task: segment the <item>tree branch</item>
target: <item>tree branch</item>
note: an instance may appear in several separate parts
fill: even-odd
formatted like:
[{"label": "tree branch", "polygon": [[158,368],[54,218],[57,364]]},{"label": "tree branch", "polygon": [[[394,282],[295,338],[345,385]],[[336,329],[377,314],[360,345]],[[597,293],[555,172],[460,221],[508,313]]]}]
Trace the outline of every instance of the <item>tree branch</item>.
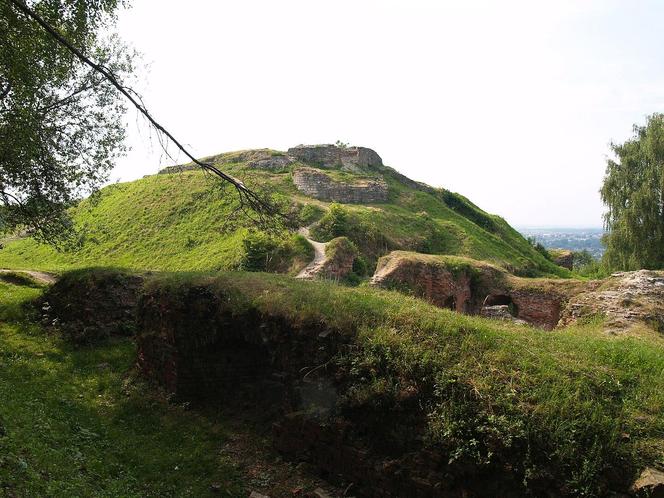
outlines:
[{"label": "tree branch", "polygon": [[0,100],[3,100],[8,95],[11,90],[11,83],[8,82],[6,87],[1,90],[0,93]]},{"label": "tree branch", "polygon": [[40,16],[21,0],[8,0],[12,5],[29,18],[37,23],[62,46],[76,56],[81,62],[90,67],[100,74],[124,96],[149,122],[158,132],[164,135],[183,153],[193,162],[204,170],[213,174],[234,186],[239,195],[241,208],[246,204],[260,215],[278,215],[283,216],[273,205],[245,186],[240,180],[236,179],[220,170],[212,164],[199,161],[165,128],[155,120],[143,104],[135,98],[135,93],[122,85],[109,70],[102,65],[95,63],[74,46]]}]

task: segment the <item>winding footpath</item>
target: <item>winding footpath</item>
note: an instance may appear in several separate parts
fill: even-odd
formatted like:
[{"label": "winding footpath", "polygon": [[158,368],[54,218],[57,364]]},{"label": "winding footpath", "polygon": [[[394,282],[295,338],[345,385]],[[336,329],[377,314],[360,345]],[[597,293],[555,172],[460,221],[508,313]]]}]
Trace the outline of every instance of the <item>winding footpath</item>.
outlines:
[{"label": "winding footpath", "polygon": [[302,279],[314,279],[322,268],[326,260],[326,255],[325,255],[327,243],[317,242],[310,238],[310,227],[303,227],[298,230],[298,233],[304,237],[314,248],[314,259],[304,268],[298,273],[295,278]]}]

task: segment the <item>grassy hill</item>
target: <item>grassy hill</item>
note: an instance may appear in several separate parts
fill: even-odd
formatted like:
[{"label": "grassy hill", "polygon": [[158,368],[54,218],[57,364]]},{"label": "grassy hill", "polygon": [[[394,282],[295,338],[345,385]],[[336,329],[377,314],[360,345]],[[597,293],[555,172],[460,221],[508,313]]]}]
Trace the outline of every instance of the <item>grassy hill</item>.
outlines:
[{"label": "grassy hill", "polygon": [[74,220],[82,232],[82,246],[79,250],[59,253],[30,239],[6,240],[0,254],[0,267],[37,269],[57,271],[93,265],[109,265],[128,268],[177,271],[188,270],[214,271],[239,269],[262,270],[294,274],[311,259],[311,246],[293,231],[296,227],[316,223],[312,228],[313,236],[324,242],[338,236],[348,236],[358,247],[363,256],[365,272],[371,272],[378,258],[391,250],[400,249],[426,253],[459,255],[492,262],[520,275],[531,276],[550,275],[569,276],[568,272],[553,264],[501,218],[486,213],[462,196],[445,190],[419,186],[388,167],[381,166],[360,174],[337,170],[325,170],[336,181],[351,182],[380,175],[389,186],[388,202],[370,205],[333,204],[308,197],[297,190],[292,180],[292,171],[304,164],[296,162],[278,171],[251,168],[251,159],[260,152],[245,151],[208,158],[226,171],[258,190],[269,190],[296,219],[292,226],[275,228],[268,233],[257,229],[253,221],[241,216],[230,217],[237,207],[237,200],[232,189],[220,187],[217,181],[196,170],[150,176],[136,181],[108,186],[92,199],[86,199],[73,209]]},{"label": "grassy hill", "polygon": [[[611,490],[624,490],[644,466],[662,464],[663,338],[646,330],[627,336],[608,336],[595,320],[553,334],[519,325],[460,315],[393,292],[347,288],[323,282],[303,282],[277,275],[246,273],[148,275],[142,291],[155,305],[184,313],[182,322],[191,326],[180,332],[207,345],[207,335],[232,331],[233,327],[216,332],[193,319],[202,310],[186,299],[200,300],[201,295],[221,297],[221,309],[241,322],[247,313],[301,329],[298,339],[321,343],[315,323],[353,345],[330,358],[328,372],[340,388],[339,413],[350,418],[363,436],[383,441],[412,443],[449,463],[451,479],[471,475],[476,480],[511,473],[517,478],[514,495],[530,490],[533,496],[561,495],[604,496]],[[274,469],[263,466],[260,481],[254,471],[258,457],[253,451],[246,467],[238,465],[238,453],[222,453],[238,437],[224,412],[185,410],[145,384],[133,369],[137,349],[130,337],[116,338],[91,347],[76,348],[25,317],[25,302],[41,294],[39,287],[0,281],[0,402],[0,487],[17,496],[207,496],[212,483],[220,483],[221,496],[246,496],[253,488],[277,497],[291,494],[275,492]],[[82,303],[105,273],[92,270],[66,275],[63,280],[78,281],[77,296]]]}]

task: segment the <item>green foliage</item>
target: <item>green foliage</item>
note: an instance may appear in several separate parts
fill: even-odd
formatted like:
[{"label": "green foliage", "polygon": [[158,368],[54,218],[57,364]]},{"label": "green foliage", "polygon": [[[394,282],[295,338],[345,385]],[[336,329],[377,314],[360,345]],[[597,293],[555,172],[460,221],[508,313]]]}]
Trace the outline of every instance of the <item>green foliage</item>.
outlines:
[{"label": "green foliage", "polygon": [[329,242],[326,247],[325,254],[328,259],[335,259],[340,258],[344,259],[349,258],[355,258],[358,254],[358,249],[354,243],[346,237],[337,237]]},{"label": "green foliage", "polygon": [[576,251],[572,253],[573,261],[573,269],[574,273],[582,277],[597,279],[605,278],[609,276],[611,272],[602,261],[596,260],[589,251],[585,250],[581,251]]},{"label": "green foliage", "polygon": [[307,226],[319,220],[324,215],[325,211],[323,208],[318,205],[314,204],[305,204],[300,211],[298,217],[300,222],[302,226]]},{"label": "green foliage", "polygon": [[221,483],[220,497],[246,496],[232,462],[220,457],[219,448],[227,436],[225,428],[218,422],[171,403],[150,385],[135,378],[131,372],[136,358],[136,346],[128,339],[117,340],[94,348],[74,349],[25,319],[25,305],[39,296],[40,288],[10,285],[0,281],[0,490],[8,496],[84,496],[88,497],[207,496],[213,483]]},{"label": "green foliage", "polygon": [[353,273],[360,277],[364,277],[370,275],[370,270],[369,265],[364,257],[358,255],[353,262]]},{"label": "green foliage", "polygon": [[301,260],[303,265],[313,258],[313,249],[303,236],[297,235],[279,238],[261,231],[251,231],[242,241],[244,249],[244,258],[241,264],[242,269],[250,271],[288,272],[294,260]]},{"label": "green foliage", "polygon": [[604,261],[609,268],[618,270],[653,269],[664,268],[664,114],[657,113],[648,117],[645,126],[634,125],[634,136],[621,144],[611,143],[611,149],[617,160],[608,159],[606,173],[601,191],[601,197],[608,210],[604,217],[607,234],[604,241],[606,245]]},{"label": "green foliage", "polygon": [[333,358],[341,412],[353,422],[352,429],[396,450],[422,440],[450,462],[451,471],[471,468],[504,471],[507,464],[537,496],[540,485],[568,488],[574,496],[596,496],[605,493],[605,476],[615,476],[614,485],[627,487],[639,469],[664,459],[664,418],[661,411],[664,404],[664,342],[660,336],[608,336],[596,320],[551,334],[527,327],[457,314],[396,293],[322,283],[299,282],[270,274],[221,274],[214,281],[194,275],[157,276],[147,286],[168,291],[203,285],[223,297],[233,313],[255,312],[295,323],[316,323],[336,331],[352,344]]},{"label": "green foliage", "polygon": [[477,225],[490,232],[496,232],[498,229],[494,220],[467,199],[459,194],[445,190],[442,193],[443,202],[451,209],[459,213],[470,220]]},{"label": "green foliage", "polygon": [[250,232],[248,236],[243,241],[245,255],[242,267],[249,271],[265,271],[270,264],[278,247],[278,242],[267,234],[260,232]]},{"label": "green foliage", "polygon": [[544,246],[544,245],[537,241],[536,237],[530,235],[527,239],[533,248],[548,260],[553,262],[553,258],[551,254]]},{"label": "green foliage", "polygon": [[[98,74],[81,63],[36,23],[28,19],[9,2],[2,2],[0,10],[0,230],[27,229],[35,238],[60,246],[78,243],[67,209],[77,198],[98,188],[106,179],[116,157],[123,152],[125,125],[122,119],[125,108],[120,95]],[[99,32],[108,33],[120,2],[116,0],[87,1],[37,0],[28,4],[75,46],[126,83],[133,69],[132,63],[133,55],[113,36],[104,39]]]},{"label": "green foliage", "polygon": [[[58,253],[27,239],[7,241],[0,251],[0,267],[57,270],[93,265],[118,266],[127,268],[177,271],[239,269],[243,266],[245,252],[243,240],[251,230],[260,231],[251,220],[237,214],[237,198],[232,190],[210,181],[201,172],[190,171],[183,173],[158,175],[104,188],[95,199],[86,200],[70,211],[84,242],[79,250],[68,253]],[[298,193],[288,175],[247,168],[243,158],[251,157],[250,151],[209,158],[214,161],[238,160],[220,164],[228,173],[240,178],[257,191],[269,187],[277,201],[303,226],[308,226],[326,210],[311,230],[313,240],[326,241],[345,235],[356,245],[371,271],[379,258],[392,250],[404,250],[438,254],[465,256],[494,263],[521,275],[540,276],[545,275],[570,276],[570,272],[550,262],[502,219],[483,212],[468,202],[463,203],[477,220],[491,220],[492,232],[488,231],[442,202],[438,191],[419,191],[384,172],[391,194],[390,202],[374,206],[313,203]],[[291,265],[278,264],[279,271],[295,271],[303,252],[295,251]],[[269,231],[270,236],[281,240],[288,237],[286,227],[278,226]]]},{"label": "green foliage", "polygon": [[332,203],[329,208],[328,212],[323,216],[313,230],[312,234],[320,240],[330,240],[337,237],[348,236],[352,229],[354,220],[350,220],[350,214],[348,210],[340,204]]},{"label": "green foliage", "polygon": [[338,237],[346,237],[355,243],[357,247],[362,249],[363,254],[375,262],[378,256],[387,252],[392,245],[386,238],[383,232],[372,218],[369,213],[358,211],[351,211],[342,205],[333,203],[328,211],[312,229],[312,236],[317,240],[328,241]]},{"label": "green foliage", "polygon": [[[112,185],[104,188],[95,199],[85,200],[72,210],[72,216],[84,238],[84,244],[76,251],[58,252],[47,246],[38,244],[28,238],[7,243],[0,251],[0,266],[15,268],[61,270],[89,266],[114,266],[135,269],[172,270],[204,270],[239,269],[243,263],[244,252],[243,239],[255,225],[250,219],[233,214],[237,208],[237,197],[232,189],[220,186],[200,172],[188,172],[169,175],[157,175],[133,182]],[[271,235],[280,240],[290,237],[286,229],[276,228]],[[293,240],[293,247],[302,247]]]}]

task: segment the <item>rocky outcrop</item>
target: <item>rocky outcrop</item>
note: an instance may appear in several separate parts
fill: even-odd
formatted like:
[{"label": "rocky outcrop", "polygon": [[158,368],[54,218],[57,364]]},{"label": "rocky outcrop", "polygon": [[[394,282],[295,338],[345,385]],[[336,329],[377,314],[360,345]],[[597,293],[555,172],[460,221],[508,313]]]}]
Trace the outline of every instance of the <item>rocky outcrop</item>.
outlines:
[{"label": "rocky outcrop", "polygon": [[258,169],[273,170],[278,171],[286,169],[289,165],[293,163],[293,160],[287,156],[283,155],[272,155],[272,156],[254,160],[248,162],[247,165],[252,168]]},{"label": "rocky outcrop", "polygon": [[293,171],[293,182],[298,189],[306,195],[321,200],[345,203],[366,204],[385,202],[388,198],[388,186],[383,180],[359,180],[353,183],[344,183],[333,180],[330,176],[319,170],[311,168],[304,167]]},{"label": "rocky outcrop", "polygon": [[574,253],[572,251],[561,249],[552,249],[554,250],[549,250],[549,252],[553,258],[553,262],[557,265],[567,269],[572,270],[573,268]]},{"label": "rocky outcrop", "polygon": [[580,319],[590,317],[594,315],[601,315],[605,317],[608,328],[615,331],[627,329],[639,323],[644,323],[659,331],[664,333],[664,272],[659,271],[641,270],[640,271],[616,273],[604,281],[597,281],[590,284],[588,290],[573,297],[567,305],[563,313],[561,324],[570,324]]},{"label": "rocky outcrop", "polygon": [[363,147],[340,147],[335,145],[328,144],[324,145],[301,145],[288,149],[287,154],[300,162],[322,168],[339,168],[343,170],[357,173],[365,171],[369,168],[382,166],[382,160],[378,154],[371,149]]}]

